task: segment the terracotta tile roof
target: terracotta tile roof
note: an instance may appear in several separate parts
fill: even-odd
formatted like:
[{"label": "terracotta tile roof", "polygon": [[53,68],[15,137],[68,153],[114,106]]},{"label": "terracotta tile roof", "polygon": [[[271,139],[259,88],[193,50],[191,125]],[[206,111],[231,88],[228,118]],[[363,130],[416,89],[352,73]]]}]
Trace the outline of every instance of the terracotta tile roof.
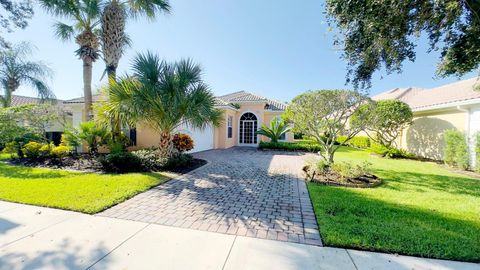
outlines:
[{"label": "terracotta tile roof", "polygon": [[434,88],[429,89],[417,88],[397,88],[379,94],[372,97],[374,100],[397,99],[409,104],[413,110],[419,110],[426,109],[432,106],[438,106],[443,105],[448,106],[451,102],[454,107],[454,103],[476,99],[480,99],[480,90],[475,90],[480,84],[480,77],[476,77],[469,79],[460,81]]},{"label": "terracotta tile roof", "polygon": [[[41,99],[33,97],[24,96],[18,95],[12,95],[11,105],[12,107],[30,104],[37,104],[41,103]],[[56,100],[57,102],[61,102],[60,100]]]},{"label": "terracotta tile roof", "polygon": [[255,94],[244,91],[240,91],[217,97],[227,103],[231,103],[254,102],[266,102],[265,109],[269,110],[280,111],[281,111],[285,110],[287,106],[285,103],[271,99],[266,98]]},{"label": "terracotta tile roof", "polygon": [[[76,98],[63,101],[64,104],[69,104],[84,103],[84,97],[78,97],[80,98]],[[92,101],[95,102],[99,100],[100,99],[100,95],[93,95],[92,97]]]}]

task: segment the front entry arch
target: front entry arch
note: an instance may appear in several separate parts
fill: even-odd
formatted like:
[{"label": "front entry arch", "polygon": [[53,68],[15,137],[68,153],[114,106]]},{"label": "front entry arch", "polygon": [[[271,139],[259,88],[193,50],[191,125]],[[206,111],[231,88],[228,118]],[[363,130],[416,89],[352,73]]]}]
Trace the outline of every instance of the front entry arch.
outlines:
[{"label": "front entry arch", "polygon": [[257,135],[258,123],[258,119],[255,114],[254,114],[250,112],[246,112],[240,117],[239,130],[239,144],[242,145],[256,145],[258,141]]}]

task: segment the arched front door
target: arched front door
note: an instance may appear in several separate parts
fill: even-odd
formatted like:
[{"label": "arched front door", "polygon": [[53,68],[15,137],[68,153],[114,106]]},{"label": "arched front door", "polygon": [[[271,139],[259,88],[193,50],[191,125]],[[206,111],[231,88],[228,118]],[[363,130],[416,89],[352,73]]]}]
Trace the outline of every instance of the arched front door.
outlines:
[{"label": "arched front door", "polygon": [[254,113],[247,112],[242,115],[240,119],[239,132],[239,144],[242,145],[256,145],[257,143],[257,136],[256,132],[258,127],[258,120]]}]

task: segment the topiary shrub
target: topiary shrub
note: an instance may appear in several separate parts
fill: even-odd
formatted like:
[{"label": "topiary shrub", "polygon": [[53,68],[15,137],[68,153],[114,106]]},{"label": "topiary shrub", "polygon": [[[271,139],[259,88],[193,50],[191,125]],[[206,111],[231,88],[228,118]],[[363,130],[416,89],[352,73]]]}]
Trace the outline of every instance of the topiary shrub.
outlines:
[{"label": "topiary shrub", "polygon": [[445,131],[443,135],[444,135],[444,144],[445,142],[444,151],[444,161],[447,165],[458,168],[463,169],[468,169],[469,165],[469,158],[467,141],[465,136],[463,132],[457,130],[451,129]]},{"label": "topiary shrub", "polygon": [[178,133],[173,136],[172,142],[175,148],[176,149],[180,152],[184,152],[192,150],[194,148],[194,144],[193,140],[189,135],[180,133]]},{"label": "topiary shrub", "polygon": [[38,158],[40,155],[40,150],[44,145],[44,144],[34,141],[32,141],[27,143],[22,147],[22,151],[23,155],[29,158]]},{"label": "topiary shrub", "polygon": [[354,136],[347,144],[352,147],[364,149],[369,148],[371,144],[370,139],[369,137],[363,136]]},{"label": "topiary shrub", "polygon": [[139,158],[133,154],[128,152],[115,152],[117,153],[112,153],[105,156],[100,156],[99,160],[103,167],[105,171],[110,172],[120,173],[133,172],[145,171],[145,168]]},{"label": "topiary shrub", "polygon": [[66,156],[67,155],[71,152],[71,148],[67,146],[63,145],[58,145],[60,146],[57,146],[52,149],[51,150],[51,154],[52,156],[60,159]]}]

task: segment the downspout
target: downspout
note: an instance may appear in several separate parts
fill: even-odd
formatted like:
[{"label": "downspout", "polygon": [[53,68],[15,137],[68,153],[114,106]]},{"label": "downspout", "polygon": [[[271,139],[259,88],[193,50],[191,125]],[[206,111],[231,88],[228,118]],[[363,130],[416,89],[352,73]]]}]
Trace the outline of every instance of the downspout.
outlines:
[{"label": "downspout", "polygon": [[465,133],[466,137],[468,150],[469,160],[469,165],[473,167],[474,165],[474,163],[475,157],[473,156],[475,152],[474,151],[474,147],[472,143],[471,144],[470,124],[470,109],[463,108],[459,105],[457,105],[456,109],[460,111],[466,113]]}]

